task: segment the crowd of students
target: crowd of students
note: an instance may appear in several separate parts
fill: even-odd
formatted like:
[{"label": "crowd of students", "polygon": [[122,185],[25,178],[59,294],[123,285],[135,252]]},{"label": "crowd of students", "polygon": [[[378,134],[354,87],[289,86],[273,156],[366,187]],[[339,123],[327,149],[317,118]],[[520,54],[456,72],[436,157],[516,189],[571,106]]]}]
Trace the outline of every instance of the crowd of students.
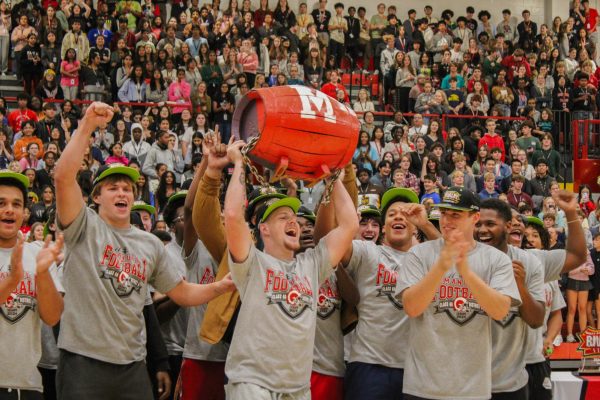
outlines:
[{"label": "crowd of students", "polygon": [[[312,11],[302,2],[297,13],[283,0],[254,9],[251,2],[202,5],[197,0],[97,2],[47,1],[0,4],[0,73],[11,67],[25,86],[14,107],[0,97],[0,191],[1,294],[9,299],[1,308],[0,337],[17,341],[18,368],[2,362],[0,398],[78,398],[211,398],[384,399],[403,398],[552,398],[548,355],[561,341],[563,294],[567,298],[566,342],[587,325],[599,327],[600,205],[585,184],[574,194],[559,190],[566,178],[559,146],[569,139],[568,119],[584,119],[596,109],[596,14],[587,1],[574,1],[569,15],[539,29],[526,10],[516,22],[507,9],[496,26],[489,12],[469,9],[454,22],[454,11],[444,10],[439,21],[429,5],[420,20],[412,9],[403,23],[393,6],[378,5],[377,14],[367,19],[365,9],[320,1]],[[230,141],[232,116],[238,102],[250,89],[291,84],[316,88],[354,109],[362,120],[354,158],[334,187],[331,204],[321,204],[328,182],[310,186],[287,179],[277,188],[254,187],[240,157],[243,143]],[[340,81],[346,59],[381,77],[381,102],[371,101],[369,88],[362,88],[354,100]],[[396,111],[379,122],[374,113],[388,104]],[[440,118],[445,113],[475,117],[464,122]],[[124,102],[113,107],[79,100]],[[15,347],[5,345],[5,359],[14,358]],[[24,275],[16,268],[22,252]],[[64,237],[66,260],[60,255]]]}]

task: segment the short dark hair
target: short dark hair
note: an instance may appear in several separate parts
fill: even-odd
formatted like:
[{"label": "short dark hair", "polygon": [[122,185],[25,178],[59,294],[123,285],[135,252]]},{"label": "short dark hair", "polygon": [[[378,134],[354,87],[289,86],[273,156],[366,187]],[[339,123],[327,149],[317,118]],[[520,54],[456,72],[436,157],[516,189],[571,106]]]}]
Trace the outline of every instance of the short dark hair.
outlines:
[{"label": "short dark hair", "polygon": [[490,198],[481,202],[480,209],[487,209],[496,211],[498,215],[503,221],[508,222],[512,220],[512,214],[511,207],[505,202],[501,200],[494,198]]}]

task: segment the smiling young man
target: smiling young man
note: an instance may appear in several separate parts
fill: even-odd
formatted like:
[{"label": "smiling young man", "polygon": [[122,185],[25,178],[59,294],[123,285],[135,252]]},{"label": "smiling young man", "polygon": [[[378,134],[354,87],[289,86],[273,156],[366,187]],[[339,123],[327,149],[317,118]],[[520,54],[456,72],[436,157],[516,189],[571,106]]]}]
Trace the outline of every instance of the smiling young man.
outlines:
[{"label": "smiling young man", "polygon": [[[413,246],[415,234],[419,228],[430,238],[435,238],[440,234],[428,220],[424,206],[419,204],[418,197],[414,191],[404,188],[389,189],[383,196],[381,214],[369,213],[376,218],[383,214],[383,244],[378,246],[374,240],[379,236],[378,230],[371,239],[364,231],[360,239],[353,242],[352,247],[344,256],[343,262],[359,290],[360,298],[357,308],[359,317],[357,325],[352,337],[345,382],[346,399],[368,400],[383,399],[396,399],[402,392],[403,372],[407,350],[408,328],[408,319],[401,305],[394,296],[398,272],[405,267],[404,260],[409,249]],[[361,224],[366,216],[361,211]]]},{"label": "smiling young man", "polygon": [[[542,262],[544,283],[551,283],[559,279],[562,273],[567,273],[585,262],[587,251],[584,232],[579,222],[577,198],[575,194],[564,190],[559,190],[552,195],[557,206],[565,212],[565,216],[569,229],[565,249],[549,250],[544,250],[547,246],[548,235],[543,226],[543,222],[536,217],[528,217],[529,221],[526,227],[522,216],[514,212],[509,233],[509,242],[514,246],[523,246],[529,253],[533,254]],[[535,393],[535,399],[552,399],[551,368],[543,353],[544,345],[544,328],[528,328],[527,342],[524,350],[525,356],[526,368],[529,374],[529,394]]]},{"label": "smiling young man", "polygon": [[334,211],[338,226],[321,239],[317,246],[295,256],[300,247],[299,241],[300,233],[296,215],[300,204],[299,200],[291,197],[269,199],[257,208],[256,219],[259,234],[264,246],[264,251],[258,250],[255,246],[248,226],[244,219],[246,197],[244,165],[240,150],[244,143],[239,141],[228,147],[227,151],[234,170],[226,195],[224,212],[226,236],[232,277],[239,291],[242,303],[225,368],[229,382],[226,388],[227,398],[232,400],[251,399],[292,398],[299,400],[310,399],[310,384],[317,313],[319,287],[331,275],[349,246],[358,228],[358,219],[346,217],[355,213],[354,204],[340,180],[336,180],[332,197]]},{"label": "smiling young man", "polygon": [[62,399],[153,399],[152,389],[144,362],[146,354],[144,322],[142,311],[148,295],[148,283],[180,305],[191,306],[202,304],[234,288],[230,279],[204,285],[187,283],[178,271],[169,265],[166,250],[158,238],[130,225],[130,212],[134,202],[135,186],[140,173],[131,168],[115,164],[99,172],[94,182],[92,198],[98,209],[97,213],[86,207],[76,180],[76,176],[91,134],[97,127],[110,121],[113,116],[113,108],[97,101],[88,107],[76,133],[66,147],[56,168],[55,178],[57,193],[57,222],[65,236],[65,242],[69,250],[64,265],[65,309],[62,319],[59,340],[60,356],[57,377],[58,396]]},{"label": "smiling young man", "polygon": [[[492,352],[491,329],[492,320],[503,320],[509,312],[511,306],[519,306],[521,301],[513,275],[512,263],[507,255],[493,247],[476,242],[473,237],[475,226],[480,217],[480,201],[475,194],[463,188],[451,187],[445,193],[439,207],[441,211],[440,226],[442,238],[418,245],[411,249],[399,274],[396,295],[401,300],[407,315],[411,317],[405,372],[404,399],[452,399],[456,398],[489,399],[492,391]],[[439,361],[442,353],[444,362]]]},{"label": "smiling young man", "polygon": [[63,299],[59,292],[63,288],[55,286],[49,267],[56,258],[47,259],[49,250],[55,251],[55,258],[59,255],[62,245],[62,239],[59,235],[56,245],[49,246],[47,242],[42,252],[39,247],[30,243],[25,243],[19,231],[23,221],[28,181],[24,175],[7,171],[0,171],[0,298],[3,302],[0,306],[0,357],[4,360],[0,368],[2,379],[0,386],[0,399],[17,398],[37,400],[43,398],[42,378],[37,368],[42,354],[41,341],[42,321],[48,325],[52,326],[59,322],[63,306]]},{"label": "smiling young man", "polygon": [[497,199],[487,199],[481,203],[480,218],[475,227],[475,238],[480,242],[491,246],[505,253],[511,258],[516,282],[522,302],[521,306],[511,308],[508,315],[503,319],[492,324],[492,399],[501,399],[528,400],[528,376],[525,366],[525,348],[529,327],[536,329],[543,325],[545,309],[544,285],[543,281],[544,271],[539,259],[526,251],[508,244],[508,234],[512,218],[510,206],[506,203]]}]

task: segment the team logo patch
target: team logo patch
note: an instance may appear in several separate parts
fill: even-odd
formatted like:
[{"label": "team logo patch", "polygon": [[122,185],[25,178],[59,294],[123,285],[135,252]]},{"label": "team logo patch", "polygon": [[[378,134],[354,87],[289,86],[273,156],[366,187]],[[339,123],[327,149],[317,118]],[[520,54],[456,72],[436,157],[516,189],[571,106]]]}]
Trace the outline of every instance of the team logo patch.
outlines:
[{"label": "team logo patch", "polygon": [[444,278],[438,289],[437,296],[437,304],[435,305],[436,313],[445,313],[452,321],[461,326],[468,324],[477,314],[485,314],[481,307],[474,298],[471,292],[462,279],[457,273],[456,276],[451,275]]},{"label": "team logo patch", "polygon": [[340,309],[341,305],[341,301],[339,293],[335,279],[330,277],[320,286],[317,301],[317,316],[324,320],[330,317],[335,311]]},{"label": "team logo patch", "polygon": [[501,320],[499,322],[498,320],[494,320],[495,322],[504,328],[506,328],[511,325],[514,320],[519,316],[518,308],[516,307],[511,307],[508,314]]},{"label": "team logo patch", "polygon": [[395,293],[397,281],[398,271],[397,272],[398,265],[394,263],[394,267],[390,268],[386,267],[383,263],[378,264],[376,281],[377,291],[377,297],[386,296],[393,306],[400,310],[404,309],[401,303],[395,296]]},{"label": "team logo patch", "polygon": [[313,310],[313,293],[311,283],[309,278],[299,276],[294,272],[289,273],[268,269],[266,275],[265,291],[268,301],[268,305],[276,304],[290,319],[295,319],[299,317],[308,309]]},{"label": "team logo patch", "polygon": [[19,321],[24,318],[28,311],[35,311],[37,304],[35,285],[34,281],[29,273],[25,273],[24,279],[19,283],[17,287],[9,296],[4,303],[0,305],[0,315],[11,324],[17,323]]},{"label": "team logo patch", "polygon": [[135,291],[139,294],[146,281],[147,260],[143,258],[140,258],[128,252],[127,248],[114,248],[107,244],[99,265],[102,268],[100,277],[109,281],[116,294],[120,297],[128,297]]}]

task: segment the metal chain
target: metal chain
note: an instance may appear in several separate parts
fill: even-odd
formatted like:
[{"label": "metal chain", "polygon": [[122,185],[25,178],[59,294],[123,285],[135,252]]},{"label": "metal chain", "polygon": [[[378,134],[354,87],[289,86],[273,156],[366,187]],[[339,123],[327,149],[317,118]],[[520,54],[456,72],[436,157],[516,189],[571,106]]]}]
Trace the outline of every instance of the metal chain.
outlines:
[{"label": "metal chain", "polygon": [[269,185],[266,181],[264,177],[260,174],[249,158],[247,154],[251,151],[259,140],[259,136],[253,136],[248,142],[241,150],[241,153],[243,157],[244,162],[250,170],[251,175],[252,174],[262,187],[269,187]]},{"label": "metal chain", "polygon": [[325,193],[322,199],[322,204],[328,204],[331,200],[331,195],[333,191],[335,182],[338,180],[340,175],[342,171],[341,169],[337,169],[331,176],[331,177],[330,181],[326,184]]}]

